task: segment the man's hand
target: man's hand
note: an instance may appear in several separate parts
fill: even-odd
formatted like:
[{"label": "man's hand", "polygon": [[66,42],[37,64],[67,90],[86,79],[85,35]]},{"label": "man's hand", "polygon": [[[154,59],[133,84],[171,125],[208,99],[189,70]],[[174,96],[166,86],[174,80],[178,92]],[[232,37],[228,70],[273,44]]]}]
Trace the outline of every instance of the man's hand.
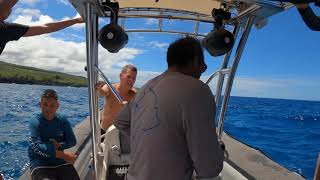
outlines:
[{"label": "man's hand", "polygon": [[82,16],[80,17],[75,19],[76,21],[76,23],[84,23],[85,22],[83,17]]},{"label": "man's hand", "polygon": [[57,150],[61,147],[61,146],[54,138],[52,141],[54,145],[56,151]]},{"label": "man's hand", "polygon": [[75,162],[77,158],[77,155],[73,153],[69,152],[64,152],[65,156],[64,160],[73,165]]},{"label": "man's hand", "polygon": [[120,102],[120,103],[122,107],[128,103],[128,101],[124,101]]},{"label": "man's hand", "polygon": [[98,90],[102,89],[102,87],[106,84],[103,82],[99,82],[95,84],[95,88]]},{"label": "man's hand", "polygon": [[107,89],[109,89],[106,85],[105,87],[105,83],[103,82],[99,82],[95,84],[95,87],[98,92],[99,92],[100,96],[108,96],[109,94],[109,90]]},{"label": "man's hand", "polygon": [[99,82],[95,84],[95,87],[97,91],[98,91],[100,95],[105,95],[104,91],[102,89],[105,84],[104,82]]},{"label": "man's hand", "polygon": [[73,165],[75,162],[77,158],[77,155],[73,153],[70,152],[56,151],[56,157],[62,159],[63,159],[67,162]]},{"label": "man's hand", "polygon": [[307,3],[300,3],[298,4],[293,4],[299,9],[305,9],[309,6],[308,5]]}]

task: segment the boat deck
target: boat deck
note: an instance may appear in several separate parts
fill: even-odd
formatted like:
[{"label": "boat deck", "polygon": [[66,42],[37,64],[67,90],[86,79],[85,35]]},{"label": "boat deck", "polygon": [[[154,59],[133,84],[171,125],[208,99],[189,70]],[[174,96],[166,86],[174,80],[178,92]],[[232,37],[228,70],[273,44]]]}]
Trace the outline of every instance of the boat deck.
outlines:
[{"label": "boat deck", "polygon": [[306,179],[299,174],[292,172],[273,161],[268,157],[260,151],[249,146],[237,140],[224,132],[222,139],[225,143],[226,149],[229,154],[229,160],[226,161],[232,166],[239,171],[249,179],[270,180],[301,180]]},{"label": "boat deck", "polygon": [[[273,161],[265,155],[260,151],[249,146],[237,140],[224,132],[223,138],[222,138],[226,146],[226,150],[227,150],[230,158],[226,161],[234,168],[249,179],[268,180],[301,180],[305,179],[304,177],[281,166],[277,163]],[[69,150],[73,152],[81,153],[75,165],[81,179],[88,179],[90,168],[89,170],[88,164],[90,157],[87,153],[91,153],[91,147],[90,124],[89,117],[75,127],[74,130],[77,140],[77,145]],[[20,180],[29,180],[30,178],[29,169],[20,177]]]}]

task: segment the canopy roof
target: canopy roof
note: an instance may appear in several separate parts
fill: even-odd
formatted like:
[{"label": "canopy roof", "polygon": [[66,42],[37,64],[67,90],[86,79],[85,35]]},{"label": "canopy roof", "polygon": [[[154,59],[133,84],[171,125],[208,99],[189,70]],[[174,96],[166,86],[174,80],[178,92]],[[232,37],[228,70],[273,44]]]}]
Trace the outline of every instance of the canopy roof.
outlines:
[{"label": "canopy roof", "polygon": [[119,1],[120,8],[155,8],[168,9],[186,11],[192,12],[200,14],[207,15],[211,16],[211,12],[213,8],[220,8],[220,2],[215,0],[159,0],[157,3],[156,0],[117,0],[118,3]]},{"label": "canopy roof", "polygon": [[[199,21],[202,22],[212,22],[214,21],[211,15],[212,9],[216,8],[217,9],[221,8],[222,1],[216,0],[111,0],[111,2],[118,2],[120,7],[119,17],[138,17],[170,19],[184,19],[176,13],[190,13],[186,19]],[[256,17],[254,21],[258,23],[260,21],[284,10],[291,6],[290,4],[286,3],[282,3],[273,1],[255,0],[224,0],[223,2],[228,4],[229,7],[231,7],[231,12],[235,15],[231,22],[237,21],[241,23],[246,19],[246,16],[252,15]],[[89,2],[94,5],[94,11],[99,17],[109,16],[108,12],[106,12],[102,5],[108,0],[69,0],[75,8],[80,14],[84,15],[85,10],[84,5]],[[157,15],[152,14],[152,12],[157,12]],[[161,11],[164,14],[160,14]]]}]

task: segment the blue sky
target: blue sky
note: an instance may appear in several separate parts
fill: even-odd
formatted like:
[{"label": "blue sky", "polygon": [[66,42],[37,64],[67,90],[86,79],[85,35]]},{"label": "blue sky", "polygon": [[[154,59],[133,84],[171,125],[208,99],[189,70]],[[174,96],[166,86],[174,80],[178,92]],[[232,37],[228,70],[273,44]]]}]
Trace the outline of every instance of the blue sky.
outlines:
[{"label": "blue sky", "polygon": [[[320,33],[309,30],[304,24],[295,7],[269,18],[267,26],[258,30],[253,27],[240,63],[232,95],[237,96],[263,97],[293,99],[320,100],[320,71],[318,70],[320,65],[319,51]],[[83,68],[85,64],[85,37],[84,24],[71,27],[59,32],[41,36],[24,38],[16,42],[10,42],[0,57],[0,60],[17,64],[64,72],[79,75],[85,75]],[[127,46],[117,54],[111,54],[101,48],[99,52],[99,66],[112,81],[117,81],[119,70],[122,66],[128,63],[136,65],[139,70],[136,86],[140,86],[148,80],[162,72],[166,69],[166,49],[171,42],[180,37],[176,35],[158,34],[130,34]],[[77,13],[66,0],[20,0],[8,21],[29,25],[45,23],[75,17]],[[222,58],[212,58],[206,52],[206,61],[209,68],[202,78],[204,80],[220,66]],[[193,31],[193,24],[189,22],[164,21],[164,27]],[[153,19],[142,19],[137,22],[126,21],[126,27],[130,28],[151,27],[157,28]],[[200,31],[205,32],[211,27],[200,25]],[[107,21],[101,19],[100,24],[105,25]],[[315,8],[316,12],[320,15],[320,8]],[[215,87],[213,82],[210,87]]]}]

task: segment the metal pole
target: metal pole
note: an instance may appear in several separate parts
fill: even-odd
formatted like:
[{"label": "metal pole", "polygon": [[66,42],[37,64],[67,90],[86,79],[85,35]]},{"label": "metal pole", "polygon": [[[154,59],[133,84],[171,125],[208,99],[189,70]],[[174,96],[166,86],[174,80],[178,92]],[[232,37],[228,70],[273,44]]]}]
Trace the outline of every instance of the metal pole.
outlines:
[{"label": "metal pole", "polygon": [[[95,130],[92,132],[95,132],[96,144],[95,144],[98,151],[98,154],[94,154],[98,157],[96,157],[97,174],[96,179],[100,179],[105,176],[102,176],[103,160],[103,154],[101,146],[101,137],[100,116],[99,99],[100,97],[94,86],[95,103],[94,108],[94,118]],[[94,58],[94,67],[98,67],[98,18],[98,14],[94,12],[93,17],[93,32]],[[95,68],[94,73],[94,85],[98,82],[99,78],[98,77],[98,72]]]},{"label": "metal pole", "polygon": [[262,7],[256,4],[255,4],[251,6],[240,13],[235,17],[231,19],[228,23],[228,24],[232,24],[237,23],[242,19],[246,17],[247,17],[251,16],[249,15],[252,14],[258,10],[262,8]]},{"label": "metal pole", "polygon": [[[218,109],[218,107],[221,95],[222,89],[223,87],[225,74],[220,73],[219,78],[217,84],[216,92],[215,96],[215,100],[217,109]],[[225,56],[222,64],[220,70],[221,72],[224,69],[226,69],[228,65],[232,52],[232,50],[230,50]],[[240,27],[239,23],[237,23],[234,28],[233,33],[235,40],[238,35],[238,34]]]},{"label": "metal pole", "polygon": [[105,81],[107,85],[115,96],[120,103],[124,102],[123,101],[122,97],[121,96],[118,92],[112,85],[108,79],[104,74],[98,67],[97,69],[99,74],[101,78]]},{"label": "metal pole", "polygon": [[[98,18],[97,14],[94,13],[93,16],[93,22],[92,26],[93,32],[93,47],[94,63],[94,67],[98,67],[98,40],[97,42],[98,36]],[[100,122],[99,115],[99,94],[95,91],[95,87],[94,89],[94,99],[95,97],[94,113],[95,119],[98,121],[95,121],[95,128],[96,126],[95,132],[97,140],[96,142],[100,145],[101,141],[100,137],[97,135],[100,135],[100,129],[99,120]],[[95,85],[98,81],[98,73],[94,68],[94,83]]]},{"label": "metal pole", "polygon": [[107,85],[110,89],[111,91],[120,103],[122,103],[123,99],[122,98],[118,92],[112,85],[108,79],[98,67],[98,71],[101,78],[105,81]]},{"label": "metal pole", "polygon": [[96,178],[99,178],[101,166],[99,166],[98,161],[98,155],[99,153],[98,144],[100,141],[100,136],[97,137],[97,123],[99,122],[98,117],[98,109],[97,94],[95,90],[95,84],[97,80],[97,71],[95,71],[95,64],[97,64],[97,27],[97,16],[93,10],[93,5],[90,3],[85,3],[85,10],[86,32],[86,40],[87,62],[87,71],[88,83],[89,101],[90,123],[91,128],[92,132],[92,149],[94,170]]},{"label": "metal pole", "polygon": [[253,16],[249,16],[248,19],[244,29],[244,31],[241,38],[238,46],[236,52],[235,56],[231,69],[228,80],[226,86],[223,99],[221,111],[219,119],[218,130],[218,136],[219,140],[221,140],[223,132],[223,128],[224,120],[225,115],[227,106],[231,92],[233,82],[238,65],[246,43],[252,26],[254,22],[254,18]]},{"label": "metal pole", "polygon": [[199,35],[198,34],[199,25],[199,21],[196,21],[195,23],[194,32],[195,36]]},{"label": "metal pole", "polygon": [[212,79],[221,74],[224,75],[229,74],[230,73],[230,69],[221,69],[223,70],[219,70],[210,75],[207,81],[206,80],[206,84],[209,84],[212,80]]},{"label": "metal pole", "polygon": [[[94,68],[96,69],[94,70],[98,72],[98,76],[99,76],[103,79],[106,84],[110,89],[111,91],[115,96],[120,103],[124,102],[123,101],[122,97],[121,96],[115,88],[104,74],[97,66],[97,63]],[[85,67],[85,71],[87,71],[87,67]],[[99,60],[95,61],[98,62],[98,61]],[[98,93],[97,96],[98,98]],[[98,82],[98,79],[97,80]]]}]

